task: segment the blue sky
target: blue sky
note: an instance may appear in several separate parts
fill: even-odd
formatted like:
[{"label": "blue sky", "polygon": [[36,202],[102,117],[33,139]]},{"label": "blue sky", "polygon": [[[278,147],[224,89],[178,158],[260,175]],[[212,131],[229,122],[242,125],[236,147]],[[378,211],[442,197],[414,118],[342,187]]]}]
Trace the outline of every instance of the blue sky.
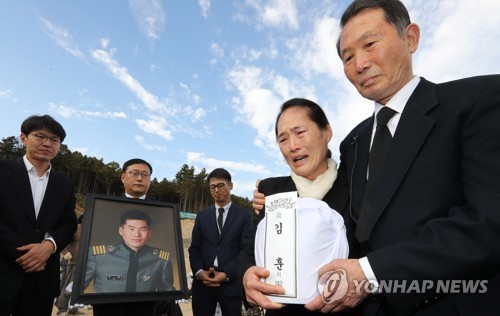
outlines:
[{"label": "blue sky", "polygon": [[[223,0],[35,1],[0,1],[0,106],[1,112],[0,137],[18,135],[21,122],[31,114],[50,114],[64,125],[68,135],[65,142],[71,150],[102,159],[106,163],[115,161],[121,164],[129,158],[140,157],[152,162],[155,177],[172,180],[183,163],[210,171],[217,167],[226,167],[233,174],[234,194],[251,197],[256,179],[289,174],[274,138],[274,121],[281,103],[291,97],[308,97],[324,107],[335,132],[329,146],[337,159],[339,143],[352,127],[372,113],[372,104],[360,97],[344,76],[335,48],[339,30],[338,19],[350,1],[338,0]],[[419,49],[414,57],[414,72],[436,83],[474,75],[500,73],[500,0],[469,1],[461,0],[405,0],[413,21],[419,24],[422,32]]]}]

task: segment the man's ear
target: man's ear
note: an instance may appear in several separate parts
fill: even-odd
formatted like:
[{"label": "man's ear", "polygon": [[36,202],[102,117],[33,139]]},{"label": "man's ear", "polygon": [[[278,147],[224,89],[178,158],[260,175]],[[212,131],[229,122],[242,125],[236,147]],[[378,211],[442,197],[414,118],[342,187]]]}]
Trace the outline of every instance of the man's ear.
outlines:
[{"label": "man's ear", "polygon": [[26,145],[26,140],[27,136],[23,133],[20,134],[20,139],[23,144]]},{"label": "man's ear", "polygon": [[414,53],[417,49],[419,44],[420,33],[420,29],[418,25],[414,23],[412,23],[406,27],[406,36],[408,43],[408,48],[410,52],[410,53]]}]

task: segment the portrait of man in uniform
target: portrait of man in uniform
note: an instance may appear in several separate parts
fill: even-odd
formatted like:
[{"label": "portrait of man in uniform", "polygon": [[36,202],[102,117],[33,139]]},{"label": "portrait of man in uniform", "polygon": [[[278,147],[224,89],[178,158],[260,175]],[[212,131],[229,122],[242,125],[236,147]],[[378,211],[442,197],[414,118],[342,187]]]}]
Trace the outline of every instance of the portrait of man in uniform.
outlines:
[{"label": "portrait of man in uniform", "polygon": [[178,205],[174,203],[142,199],[134,199],[118,196],[90,194],[86,198],[84,220],[82,224],[82,232],[75,269],[74,282],[71,300],[76,303],[97,304],[156,301],[185,298],[188,294],[182,235]]},{"label": "portrait of man in uniform", "polygon": [[93,279],[93,293],[122,292],[144,292],[167,291],[174,289],[172,264],[167,251],[146,245],[152,236],[152,219],[146,212],[139,210],[129,210],[121,215],[118,231],[123,240],[118,244],[100,245],[91,246],[88,255],[85,277],[85,289]]}]

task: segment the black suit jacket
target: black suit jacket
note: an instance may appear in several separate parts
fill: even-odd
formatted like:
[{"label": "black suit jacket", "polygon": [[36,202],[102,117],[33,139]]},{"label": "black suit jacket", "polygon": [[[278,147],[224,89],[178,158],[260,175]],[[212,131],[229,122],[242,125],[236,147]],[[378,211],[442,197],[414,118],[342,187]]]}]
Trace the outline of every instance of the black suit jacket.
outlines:
[{"label": "black suit jacket", "polygon": [[252,230],[252,217],[251,212],[232,203],[228,213],[220,236],[219,236],[217,227],[215,206],[213,205],[200,211],[196,216],[195,223],[192,234],[192,241],[188,250],[191,269],[194,274],[201,269],[206,270],[213,266],[215,257],[218,259],[218,270],[223,271],[230,280],[221,287],[227,297],[237,297],[241,296],[241,283],[236,280],[236,270],[237,264],[243,257],[250,242]]},{"label": "black suit jacket", "polygon": [[[382,178],[374,202],[374,207],[369,227],[369,237],[360,256],[367,255],[372,268],[378,280],[488,280],[486,293],[477,295],[469,294],[447,295],[432,289],[423,294],[384,294],[383,311],[398,315],[417,313],[436,315],[458,310],[461,315],[489,315],[497,313],[496,302],[500,296],[500,209],[500,75],[470,78],[441,84],[434,84],[422,78],[404,108],[385,163],[381,171]],[[349,187],[352,192],[352,205],[349,211],[356,215],[360,212],[366,180],[368,157],[373,121],[372,117],[357,125],[341,144],[341,173],[349,175]]]},{"label": "black suit jacket", "polygon": [[15,260],[23,254],[15,249],[26,244],[42,242],[47,232],[53,238],[57,246],[57,251],[50,256],[43,271],[34,273],[38,286],[39,294],[48,298],[56,297],[60,293],[59,270],[59,252],[66,247],[76,230],[75,202],[74,186],[71,181],[51,170],[46,190],[37,219],[35,213],[30,183],[26,168],[22,158],[14,160],[8,160],[0,161],[0,285],[0,302],[11,300],[17,295],[26,274]]}]

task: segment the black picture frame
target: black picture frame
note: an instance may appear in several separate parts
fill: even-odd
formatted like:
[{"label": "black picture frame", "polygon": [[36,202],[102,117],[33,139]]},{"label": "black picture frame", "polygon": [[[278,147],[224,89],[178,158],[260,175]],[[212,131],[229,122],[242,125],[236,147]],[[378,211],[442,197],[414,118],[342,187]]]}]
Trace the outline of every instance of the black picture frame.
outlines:
[{"label": "black picture frame", "polygon": [[[188,298],[187,277],[186,273],[184,251],[178,204],[172,203],[95,194],[89,194],[86,199],[83,221],[77,259],[74,274],[74,280],[71,298],[72,303],[94,304],[167,300]],[[87,287],[85,279],[89,258],[96,255],[96,249],[100,249],[110,258],[112,252],[125,251],[119,231],[121,214],[131,210],[140,210],[148,214],[151,219],[151,227],[152,234],[147,244],[151,249],[148,254],[154,253],[166,261],[165,253],[168,252],[168,259],[171,263],[173,274],[173,290],[136,291],[94,292],[93,287],[93,280]],[[104,273],[100,273],[104,284],[109,281],[122,281],[127,276],[111,273],[103,278]],[[111,264],[107,266],[120,266],[121,272],[126,263],[127,267],[129,262],[122,264]]]}]

